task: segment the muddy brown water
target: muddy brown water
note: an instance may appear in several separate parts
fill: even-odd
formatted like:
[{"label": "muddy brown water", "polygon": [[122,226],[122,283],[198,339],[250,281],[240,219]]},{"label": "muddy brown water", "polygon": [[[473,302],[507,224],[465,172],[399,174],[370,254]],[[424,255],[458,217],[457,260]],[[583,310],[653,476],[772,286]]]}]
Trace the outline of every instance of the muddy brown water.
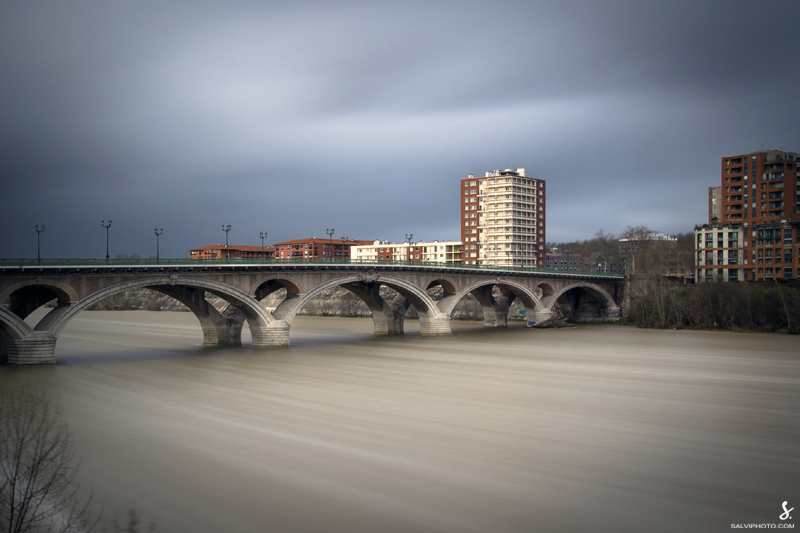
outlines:
[{"label": "muddy brown water", "polygon": [[199,324],[189,312],[82,312],[64,330],[57,345],[55,368],[0,368],[2,387],[35,384],[56,394],[81,458],[81,485],[92,487],[107,516],[122,515],[132,504],[146,521],[154,520],[160,532],[395,532],[724,531],[736,523],[779,523],[783,500],[800,509],[800,341],[797,336],[719,332],[643,330],[613,325],[588,325],[563,330],[491,329],[474,322],[454,322],[452,337],[420,337],[417,323],[407,323],[407,336],[375,337],[370,319],[297,317],[291,329],[292,347],[260,351],[242,348],[203,348]]}]

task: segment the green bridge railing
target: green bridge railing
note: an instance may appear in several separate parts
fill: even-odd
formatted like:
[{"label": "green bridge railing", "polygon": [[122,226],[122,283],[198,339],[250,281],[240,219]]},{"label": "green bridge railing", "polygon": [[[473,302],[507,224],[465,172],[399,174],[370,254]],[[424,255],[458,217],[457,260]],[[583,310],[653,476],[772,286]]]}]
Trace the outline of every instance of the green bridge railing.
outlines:
[{"label": "green bridge railing", "polygon": [[164,258],[161,259],[149,258],[95,259],[28,259],[0,258],[0,268],[7,267],[68,266],[141,266],[198,265],[267,265],[300,264],[356,265],[417,266],[444,268],[454,268],[476,270],[494,270],[518,272],[529,272],[551,274],[572,274],[614,278],[622,278],[624,274],[587,271],[571,271],[535,268],[454,263],[414,261],[407,261],[336,259],[307,259],[303,258],[289,259],[238,258],[224,259]]}]

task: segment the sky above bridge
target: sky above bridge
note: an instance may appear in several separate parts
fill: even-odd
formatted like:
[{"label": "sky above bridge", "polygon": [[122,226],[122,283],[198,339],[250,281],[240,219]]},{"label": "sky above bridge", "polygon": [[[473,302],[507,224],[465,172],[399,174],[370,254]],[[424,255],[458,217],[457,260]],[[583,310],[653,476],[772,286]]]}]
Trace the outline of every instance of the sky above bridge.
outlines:
[{"label": "sky above bridge", "polygon": [[409,232],[418,240],[459,239],[459,179],[489,170],[523,166],[529,176],[547,180],[548,242],[589,238],[600,229],[616,234],[632,224],[668,233],[686,232],[707,219],[707,187],[719,183],[720,157],[774,147],[800,152],[800,1],[719,1],[365,2],[198,2],[114,1],[37,2],[6,0],[0,2],[0,171],[2,196],[0,252],[1,257],[36,257],[35,224],[46,224],[41,244],[43,257],[103,257],[106,234],[99,221],[111,219],[111,254],[155,255],[154,227],[162,228],[161,257],[186,257],[188,249],[226,241],[220,225],[231,224],[230,244],[260,245],[259,232],[268,231],[267,242],[326,235],[326,228],[336,228],[335,238],[401,240]]}]

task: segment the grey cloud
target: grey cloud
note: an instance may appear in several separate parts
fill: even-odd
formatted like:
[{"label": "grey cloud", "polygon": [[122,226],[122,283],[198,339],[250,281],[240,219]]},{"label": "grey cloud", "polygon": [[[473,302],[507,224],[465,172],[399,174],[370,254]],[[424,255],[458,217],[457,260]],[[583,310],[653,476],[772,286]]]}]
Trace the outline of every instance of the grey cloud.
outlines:
[{"label": "grey cloud", "polygon": [[600,228],[617,233],[628,224],[646,224],[668,232],[686,231],[705,218],[705,189],[718,179],[720,156],[775,145],[798,150],[794,21],[800,12],[796,2],[593,2],[300,3],[218,2],[58,3],[5,2],[0,8],[0,68],[5,75],[0,94],[5,105],[0,130],[0,166],[6,206],[0,220],[8,230],[0,239],[2,256],[31,255],[30,225],[47,221],[52,254],[69,256],[98,254],[91,237],[100,218],[114,217],[119,253],[147,253],[153,224],[164,225],[166,254],[175,256],[219,238],[219,223],[235,223],[233,237],[252,244],[259,230],[279,240],[317,234],[332,224],[351,237],[400,239],[407,232],[439,240],[458,236],[458,178],[515,164],[548,181],[548,238],[586,238]]}]

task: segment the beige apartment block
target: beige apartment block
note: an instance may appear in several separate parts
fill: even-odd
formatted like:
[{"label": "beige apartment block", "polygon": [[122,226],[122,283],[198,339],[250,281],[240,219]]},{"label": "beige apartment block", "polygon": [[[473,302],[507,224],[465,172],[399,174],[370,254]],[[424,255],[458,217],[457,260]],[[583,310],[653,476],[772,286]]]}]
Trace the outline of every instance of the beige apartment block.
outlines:
[{"label": "beige apartment block", "polygon": [[525,176],[525,168],[487,171],[483,177],[476,177],[472,174],[461,180],[463,262],[467,264],[524,267],[545,267],[546,226],[545,181]]},{"label": "beige apartment block", "polygon": [[719,281],[741,281],[740,270],[748,262],[743,243],[743,232],[741,227],[703,225],[695,228],[695,251],[696,282]]}]

